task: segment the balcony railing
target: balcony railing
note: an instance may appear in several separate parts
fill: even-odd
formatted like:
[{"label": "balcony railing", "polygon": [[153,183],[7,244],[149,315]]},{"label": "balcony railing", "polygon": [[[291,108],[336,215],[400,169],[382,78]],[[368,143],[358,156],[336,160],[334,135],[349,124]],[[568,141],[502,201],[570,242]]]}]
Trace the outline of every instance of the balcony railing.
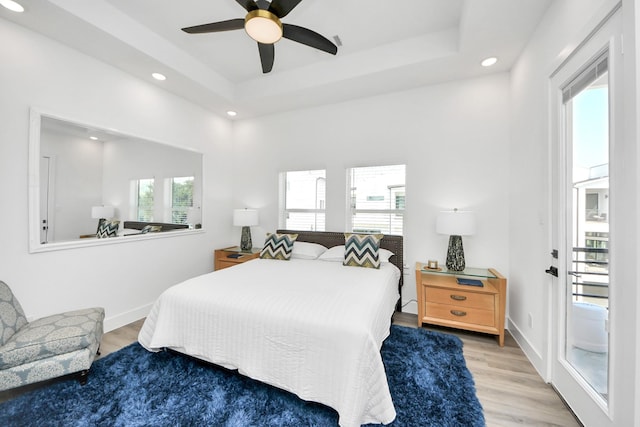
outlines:
[{"label": "balcony railing", "polygon": [[608,248],[573,247],[573,270],[569,272],[573,277],[572,286],[572,293],[575,301],[588,301],[593,302],[599,305],[608,305],[609,289],[609,271]]}]

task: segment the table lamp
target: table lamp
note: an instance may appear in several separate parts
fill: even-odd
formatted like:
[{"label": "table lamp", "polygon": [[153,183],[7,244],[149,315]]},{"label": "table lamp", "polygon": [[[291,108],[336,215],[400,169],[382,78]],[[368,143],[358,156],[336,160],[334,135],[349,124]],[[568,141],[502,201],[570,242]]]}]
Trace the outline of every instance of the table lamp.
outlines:
[{"label": "table lamp", "polygon": [[475,213],[468,211],[461,211],[454,209],[455,210],[441,212],[438,214],[436,222],[436,233],[450,235],[446,261],[446,266],[448,270],[457,271],[463,271],[465,268],[465,261],[462,240],[462,235],[474,235],[476,226]]},{"label": "table lamp", "polygon": [[258,211],[254,209],[248,209],[235,209],[233,215],[233,222],[234,226],[242,226],[240,249],[243,251],[250,251],[252,248],[252,244],[250,226],[258,225]]}]

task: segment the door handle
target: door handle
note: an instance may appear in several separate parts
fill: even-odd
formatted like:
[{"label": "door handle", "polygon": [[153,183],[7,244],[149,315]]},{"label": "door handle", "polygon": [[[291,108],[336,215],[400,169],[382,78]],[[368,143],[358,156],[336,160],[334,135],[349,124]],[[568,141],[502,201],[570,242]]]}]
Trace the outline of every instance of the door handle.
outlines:
[{"label": "door handle", "polygon": [[546,273],[556,277],[558,277],[558,272],[557,267],[554,266],[550,266],[547,270],[545,270]]}]

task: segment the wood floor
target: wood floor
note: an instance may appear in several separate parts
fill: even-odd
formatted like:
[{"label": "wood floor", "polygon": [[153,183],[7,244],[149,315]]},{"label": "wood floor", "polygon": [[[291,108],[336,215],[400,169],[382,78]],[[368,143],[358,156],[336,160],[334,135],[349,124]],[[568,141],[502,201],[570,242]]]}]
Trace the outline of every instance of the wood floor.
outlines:
[{"label": "wood floor", "polygon": [[[495,338],[487,335],[441,328],[428,328],[448,333],[455,333],[464,343],[464,354],[467,365],[474,378],[478,397],[483,407],[487,426],[554,426],[569,427],[581,425],[574,417],[551,387],[542,380],[511,336],[506,332],[504,348],[499,347]],[[143,319],[103,335],[100,359],[136,341],[138,333],[143,323]],[[417,327],[417,315],[404,313],[396,313],[393,323],[404,326]],[[5,395],[1,401],[12,397]]]}]

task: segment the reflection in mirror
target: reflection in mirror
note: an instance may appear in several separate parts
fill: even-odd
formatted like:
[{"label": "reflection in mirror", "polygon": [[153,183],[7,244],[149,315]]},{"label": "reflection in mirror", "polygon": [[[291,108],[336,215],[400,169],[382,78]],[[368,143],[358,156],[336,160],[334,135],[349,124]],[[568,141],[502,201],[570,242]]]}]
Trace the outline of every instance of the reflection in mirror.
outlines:
[{"label": "reflection in mirror", "polygon": [[127,237],[150,233],[144,237],[201,228],[202,172],[202,153],[78,124],[34,112],[32,118],[30,153],[31,193],[30,200],[32,251],[51,249],[58,243],[82,242],[82,245],[97,243],[105,238],[120,238],[124,241]]}]

